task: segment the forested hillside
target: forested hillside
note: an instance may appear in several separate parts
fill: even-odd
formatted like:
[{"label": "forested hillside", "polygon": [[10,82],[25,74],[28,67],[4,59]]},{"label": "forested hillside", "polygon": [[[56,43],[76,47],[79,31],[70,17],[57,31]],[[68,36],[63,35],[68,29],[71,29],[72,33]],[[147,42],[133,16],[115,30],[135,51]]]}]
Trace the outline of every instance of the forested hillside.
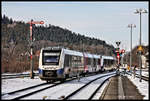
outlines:
[{"label": "forested hillside", "polygon": [[[98,54],[109,55],[113,55],[114,46],[108,44],[103,40],[88,37],[71,31],[67,29],[62,28],[58,26],[56,26],[49,24],[50,25],[39,26],[33,25],[33,34],[34,44],[33,42],[34,50],[34,69],[38,69],[38,57],[36,57],[36,53],[43,47],[54,46],[62,46],[69,49],[81,51]],[[29,70],[30,66],[30,57],[29,59],[30,53],[30,36],[29,27],[30,25],[22,21],[15,21],[11,18],[6,17],[8,16],[3,15],[2,17],[1,24],[1,42],[2,62],[2,72],[18,72],[22,71]]]}]

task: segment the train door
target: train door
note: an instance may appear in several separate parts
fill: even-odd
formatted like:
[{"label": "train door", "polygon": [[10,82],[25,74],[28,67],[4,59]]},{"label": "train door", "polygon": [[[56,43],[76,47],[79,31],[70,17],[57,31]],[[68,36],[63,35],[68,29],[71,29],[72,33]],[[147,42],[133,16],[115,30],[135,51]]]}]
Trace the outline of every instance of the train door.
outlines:
[{"label": "train door", "polygon": [[96,72],[97,65],[96,60],[98,59],[94,58],[93,59],[93,67],[92,65],[93,71],[91,72]]},{"label": "train door", "polygon": [[92,72],[93,70],[92,71],[93,63],[93,59],[89,57],[88,60],[88,72]]},{"label": "train door", "polygon": [[101,67],[101,71],[104,71],[104,58],[102,58],[100,59],[101,63],[100,65]]},{"label": "train door", "polygon": [[97,57],[96,62],[96,71],[97,73],[100,69],[99,63],[99,59]]},{"label": "train door", "polygon": [[84,57],[84,73],[87,73],[88,71],[88,63],[87,65],[88,61],[88,58],[86,57]]},{"label": "train door", "polygon": [[64,65],[65,73],[67,77],[68,77],[72,76],[70,75],[71,73],[72,62],[71,64],[72,60],[71,62],[72,58],[71,55],[65,54]]},{"label": "train door", "polygon": [[97,72],[100,71],[100,59],[97,59],[97,69],[96,70]]}]

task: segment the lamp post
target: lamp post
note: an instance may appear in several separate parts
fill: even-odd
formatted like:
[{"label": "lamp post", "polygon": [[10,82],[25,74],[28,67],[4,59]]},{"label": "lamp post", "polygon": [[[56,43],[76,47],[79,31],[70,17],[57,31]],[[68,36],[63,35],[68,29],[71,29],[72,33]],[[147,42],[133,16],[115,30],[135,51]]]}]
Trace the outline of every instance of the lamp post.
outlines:
[{"label": "lamp post", "polygon": [[[132,28],[135,28],[137,26],[133,24],[130,24],[129,23],[128,28],[131,28],[130,33],[131,31],[131,35],[130,39],[131,37],[130,48],[130,68],[131,68],[132,62]],[[131,70],[132,70],[133,69],[131,69]]]},{"label": "lamp post", "polygon": [[[140,8],[141,9],[136,9],[136,12],[133,13],[138,14],[140,14],[140,32],[139,45],[141,48],[141,17],[142,13],[148,13],[147,10]],[[142,63],[141,54],[141,49],[139,52],[139,59],[140,73],[140,81],[139,79],[140,83],[142,80],[141,75],[142,77],[142,70],[141,72],[142,67]]]},{"label": "lamp post", "polygon": [[33,39],[32,28],[32,24],[44,24],[44,22],[42,21],[36,21],[30,20],[32,21],[28,22],[30,25],[30,37],[31,43],[30,47],[31,47],[30,60],[31,60],[30,65],[31,63],[30,68],[30,78],[33,79],[34,79],[33,70],[33,54],[32,56],[33,52]]}]

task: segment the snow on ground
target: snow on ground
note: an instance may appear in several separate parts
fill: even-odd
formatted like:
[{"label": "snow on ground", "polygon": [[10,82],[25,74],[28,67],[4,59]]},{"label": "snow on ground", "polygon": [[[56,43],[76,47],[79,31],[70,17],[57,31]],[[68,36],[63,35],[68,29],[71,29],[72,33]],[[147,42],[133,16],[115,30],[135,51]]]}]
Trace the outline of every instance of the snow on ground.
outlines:
[{"label": "snow on ground", "polygon": [[[25,71],[27,72],[17,73],[2,73],[2,75],[15,75],[26,74],[30,74],[30,71]],[[34,71],[34,73],[38,73],[38,71]]]},{"label": "snow on ground", "polygon": [[[81,93],[78,93],[74,96],[70,99],[75,99],[73,100],[78,99],[85,99],[85,100],[91,96],[92,94],[99,86],[104,80],[112,76],[111,74],[111,76],[107,76],[97,80],[93,82],[91,82],[93,83],[89,85],[84,89],[79,92]],[[100,98],[100,95],[99,96]],[[98,97],[98,99],[99,99],[99,98]]]},{"label": "snow on ground", "polygon": [[[46,96],[46,99],[57,99],[61,96],[65,95],[65,96],[69,94],[82,86],[86,83],[97,77],[104,75],[106,74],[98,74],[98,75],[82,78],[80,78],[80,82],[77,81],[79,80],[74,80],[70,82],[67,82],[63,84],[51,88],[43,91],[34,95],[30,96],[26,98],[23,99],[43,99],[44,96]],[[42,81],[39,79],[40,78],[36,76],[34,79],[31,79],[27,77],[23,78],[9,79],[2,79],[2,94],[13,91],[25,88],[31,86],[43,83],[44,82],[46,81]],[[10,98],[14,98],[12,97],[11,97],[7,95],[8,96],[2,97],[5,99]]]},{"label": "snow on ground", "polygon": [[[58,99],[62,96],[66,96],[70,94],[72,92],[76,90],[87,83],[88,82],[94,79],[95,78],[100,77],[98,76],[106,75],[104,74],[98,74],[98,75],[87,77],[81,78],[79,82],[77,81],[79,80],[75,80],[68,82],[64,83],[55,87],[53,87],[49,89],[48,89],[36,94],[37,95],[32,95],[28,97],[22,99],[43,99],[43,97],[46,97],[46,99]],[[81,97],[86,95],[85,92],[83,96],[82,94]]]},{"label": "snow on ground", "polygon": [[[41,81],[39,77],[37,76],[35,76],[34,79],[30,79],[30,77],[19,78],[9,79],[1,79],[1,90],[2,94],[3,94],[14,91],[25,88],[31,86],[43,83],[45,81]],[[3,75],[14,75],[25,74],[29,74],[30,73],[28,70],[27,72],[17,73],[2,73],[1,77]],[[38,73],[38,71],[34,71],[34,73]]]},{"label": "snow on ground", "polygon": [[7,99],[8,100],[9,99],[10,100],[23,95],[27,94],[31,92],[37,91],[37,90],[45,88],[53,85],[54,84],[48,84],[38,87],[27,90],[23,92],[12,94],[14,95],[4,94],[6,95],[2,96],[2,99]]},{"label": "snow on ground", "polygon": [[[95,78],[101,75],[101,76],[105,74],[99,74],[95,76],[93,76],[82,78],[81,78],[79,83],[78,80],[70,81],[72,82],[65,83],[49,89],[43,91],[38,94],[38,93],[35,95],[30,96],[27,98],[25,99],[43,99],[44,96],[46,96],[46,99],[53,99],[57,98],[57,99],[61,96],[70,94],[70,92],[75,91],[73,90],[77,89],[94,78]],[[2,80],[1,88],[2,88],[1,90],[2,94],[17,90],[21,89],[35,85],[47,82],[45,81],[43,81],[37,76],[36,75],[34,79],[30,79],[30,77],[21,78],[11,79],[2,79],[1,82]],[[149,99],[149,94],[148,90],[149,84],[147,81],[142,80],[142,82],[139,82],[139,78],[133,78],[132,76],[128,75],[127,76],[133,83],[134,84],[138,87],[137,88],[142,95],[145,95],[144,99]],[[97,99],[99,98],[101,93],[102,93],[102,91],[108,82],[104,84],[103,88],[100,89],[102,90],[97,91],[100,93],[98,94],[97,95]],[[94,99],[96,99],[95,97]]]},{"label": "snow on ground", "polygon": [[[149,76],[149,70],[147,69],[141,69],[142,76],[150,77]],[[140,74],[140,69],[137,69],[136,67],[136,74]],[[124,71],[124,68],[126,67],[120,67],[120,71]],[[133,68],[132,66],[132,68],[131,71]],[[128,70],[127,69],[127,71],[128,71]]]},{"label": "snow on ground", "polygon": [[[144,76],[149,77],[149,71],[147,70],[142,70],[141,72],[143,77]],[[140,74],[140,70],[138,70],[137,69],[136,74]]]},{"label": "snow on ground", "polygon": [[143,98],[148,100],[149,98],[149,83],[146,81],[142,80],[142,82],[139,82],[139,78],[134,78],[133,76],[127,75],[127,76],[133,83],[133,84],[137,86],[137,88],[141,94],[145,96],[145,97]]},{"label": "snow on ground", "polygon": [[[127,76],[131,81],[131,83],[132,81],[134,85],[138,87],[137,88],[142,95],[145,95],[144,99],[150,99],[148,98],[149,96],[149,91],[148,93],[149,87],[149,82],[147,81],[142,80],[142,82],[139,82],[139,78],[135,77],[135,79],[132,74],[132,76],[128,75]],[[142,69],[142,76],[144,76],[149,77],[149,73],[148,69]],[[136,69],[136,74],[140,74],[140,69]],[[123,71],[123,69],[120,69],[120,71]]]},{"label": "snow on ground", "polygon": [[46,81],[41,81],[39,77],[37,76],[35,76],[34,79],[30,79],[30,77],[19,78],[11,79],[2,79],[2,85],[1,83],[2,88],[1,86],[2,90],[1,88],[2,91],[2,94],[14,91],[28,87],[39,84],[43,83]]},{"label": "snow on ground", "polygon": [[110,79],[109,80],[105,82],[102,86],[97,92],[94,96],[92,100],[96,100],[100,98],[100,97],[103,92],[103,91],[107,85],[109,83]]}]

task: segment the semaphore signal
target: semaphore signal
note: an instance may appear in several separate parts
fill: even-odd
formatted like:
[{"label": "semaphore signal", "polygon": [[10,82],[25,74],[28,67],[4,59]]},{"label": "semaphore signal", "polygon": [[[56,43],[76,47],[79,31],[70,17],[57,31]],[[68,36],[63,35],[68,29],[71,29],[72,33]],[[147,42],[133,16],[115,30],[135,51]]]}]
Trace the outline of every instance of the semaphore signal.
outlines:
[{"label": "semaphore signal", "polygon": [[33,54],[32,56],[33,52],[33,36],[32,31],[33,27],[32,29],[32,24],[44,24],[44,21],[35,21],[31,20],[31,21],[27,23],[30,24],[30,34],[31,46],[30,45],[31,51],[30,56],[31,64],[31,68],[30,66],[31,71],[30,74],[30,78],[33,79],[34,78],[33,71]]}]

